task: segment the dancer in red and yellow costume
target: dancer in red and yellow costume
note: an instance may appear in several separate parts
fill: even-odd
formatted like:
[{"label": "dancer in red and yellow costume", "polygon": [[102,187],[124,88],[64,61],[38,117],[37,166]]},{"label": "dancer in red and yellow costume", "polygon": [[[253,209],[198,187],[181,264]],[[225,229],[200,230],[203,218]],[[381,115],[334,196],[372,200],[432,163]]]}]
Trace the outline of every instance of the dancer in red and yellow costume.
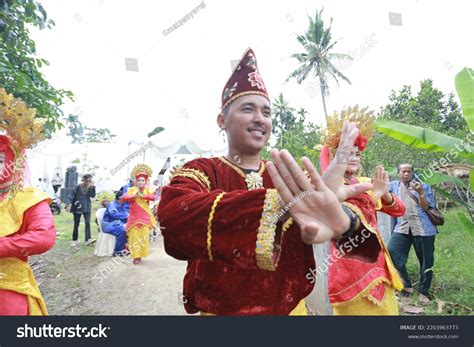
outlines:
[{"label": "dancer in red and yellow costume", "polygon": [[[395,291],[403,289],[403,284],[393,264],[381,235],[377,227],[377,211],[396,217],[402,216],[405,212],[405,208],[402,202],[388,191],[389,180],[388,174],[381,165],[377,167],[373,179],[355,176],[360,168],[360,155],[373,133],[372,126],[373,122],[372,113],[357,106],[347,109],[329,118],[325,144],[321,151],[320,161],[323,172],[329,164],[331,159],[347,163],[347,167],[344,185],[351,185],[363,182],[372,181],[373,189],[348,199],[344,204],[357,214],[365,228],[349,238],[342,238],[332,242],[329,270],[328,287],[330,301],[335,315],[399,315]],[[360,132],[351,151],[335,158],[336,151],[344,121],[355,122]]]},{"label": "dancer in red and yellow costume", "polygon": [[54,220],[49,207],[49,198],[47,194],[35,188],[23,188],[23,182],[26,163],[25,150],[31,148],[43,140],[43,131],[44,123],[35,118],[36,110],[28,109],[25,103],[6,93],[5,89],[0,89],[0,315],[48,315],[45,303],[28,262],[28,256],[44,253],[49,250],[55,243],[56,235]]},{"label": "dancer in red and yellow costume", "polygon": [[147,181],[152,174],[152,169],[148,166],[144,164],[138,164],[132,171],[132,176],[135,178],[134,187],[129,188],[127,192],[120,200],[130,203],[130,211],[126,226],[126,230],[128,239],[128,247],[134,262],[132,263],[137,264],[141,262],[143,257],[149,256],[149,247],[150,231],[156,227],[156,221],[149,206],[149,202],[155,200],[156,196],[153,190],[149,189],[147,185]]}]

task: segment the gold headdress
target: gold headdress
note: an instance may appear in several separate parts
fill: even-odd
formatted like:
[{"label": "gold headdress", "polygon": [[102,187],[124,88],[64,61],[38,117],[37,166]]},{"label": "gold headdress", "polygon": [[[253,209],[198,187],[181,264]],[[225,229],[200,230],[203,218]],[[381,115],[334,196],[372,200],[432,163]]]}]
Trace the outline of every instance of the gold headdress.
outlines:
[{"label": "gold headdress", "polygon": [[8,187],[9,190],[17,191],[23,189],[24,172],[26,161],[23,150],[32,148],[44,139],[44,128],[45,120],[35,119],[36,109],[30,108],[20,99],[8,94],[4,88],[0,88],[0,135],[4,135],[7,139],[7,146],[12,150],[14,157],[14,162],[8,162],[4,172],[0,174],[12,177],[12,183]]},{"label": "gold headdress", "polygon": [[0,128],[4,129],[10,139],[12,148],[19,156],[23,150],[32,148],[38,143],[44,140],[44,133],[43,135],[45,120],[35,119],[36,109],[32,108],[28,108],[26,104],[20,99],[16,98],[12,95],[7,93],[4,88],[0,88]]},{"label": "gold headdress", "polygon": [[365,146],[373,135],[373,111],[367,112],[368,107],[360,109],[358,105],[343,109],[339,114],[335,112],[332,116],[328,117],[326,133],[322,138],[324,145],[320,150],[320,162],[321,170],[325,171],[329,165],[331,160],[335,155],[339,144],[344,121],[355,122],[360,132],[354,144],[358,147],[360,151],[365,150]]},{"label": "gold headdress", "polygon": [[138,164],[133,168],[132,173],[131,173],[133,177],[138,178],[136,177],[142,176],[151,177],[153,172],[152,168],[149,166],[145,164]]},{"label": "gold headdress", "polygon": [[326,133],[323,137],[323,142],[329,149],[331,154],[334,155],[339,144],[344,121],[355,122],[360,132],[359,138],[363,137],[364,141],[363,141],[361,150],[365,149],[365,144],[373,137],[373,123],[374,119],[373,115],[373,111],[367,111],[369,107],[361,108],[357,105],[353,107],[348,107],[344,109],[339,113],[335,112],[332,116],[328,117]]}]

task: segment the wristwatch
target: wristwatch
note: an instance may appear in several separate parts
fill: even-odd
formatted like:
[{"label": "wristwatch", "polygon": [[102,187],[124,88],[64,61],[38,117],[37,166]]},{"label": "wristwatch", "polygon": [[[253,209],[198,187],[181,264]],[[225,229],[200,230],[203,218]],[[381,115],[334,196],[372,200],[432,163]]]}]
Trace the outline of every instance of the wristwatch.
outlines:
[{"label": "wristwatch", "polygon": [[351,209],[344,205],[342,205],[342,208],[346,214],[347,214],[350,219],[350,225],[347,231],[346,231],[338,237],[335,239],[346,238],[351,237],[354,233],[356,228],[357,220],[358,217]]}]

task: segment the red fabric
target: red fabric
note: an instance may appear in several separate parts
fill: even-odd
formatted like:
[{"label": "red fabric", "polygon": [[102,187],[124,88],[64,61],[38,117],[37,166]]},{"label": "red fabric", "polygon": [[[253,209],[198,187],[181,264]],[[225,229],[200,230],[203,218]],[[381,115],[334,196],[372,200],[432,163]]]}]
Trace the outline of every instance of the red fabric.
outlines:
[{"label": "red fabric", "polygon": [[[151,215],[146,211],[138,204],[136,200],[140,198],[135,198],[129,194],[125,194],[121,199],[122,201],[126,201],[130,203],[130,212],[128,217],[126,226],[126,230],[129,230],[131,227],[141,225],[152,226]],[[141,198],[146,201],[152,201],[155,199],[155,195],[151,194],[144,194]]]},{"label": "red fabric", "polygon": [[[373,281],[383,279],[392,280],[385,260],[384,253],[385,246],[381,236],[377,228],[377,218],[374,201],[367,193],[363,193],[345,201],[356,207],[361,211],[372,228],[376,229],[378,236],[365,230],[359,232],[353,236],[353,243],[347,240],[339,241],[333,241],[331,244],[331,259],[329,268],[328,287],[330,302],[335,303],[342,302],[350,300],[369,286]],[[397,216],[404,213],[404,204],[397,198],[394,207],[385,207],[381,210],[390,215]],[[380,296],[382,293],[375,290],[373,294]],[[357,183],[357,180],[350,181],[353,184]],[[341,248],[345,254],[341,257]]]},{"label": "red fabric", "polygon": [[358,147],[360,151],[364,151],[368,142],[368,139],[360,134],[359,134],[354,143],[354,145]]},{"label": "red fabric", "polygon": [[140,172],[136,174],[135,177],[137,179],[141,177],[146,178],[144,179],[148,179],[148,174],[144,172]]},{"label": "red fabric", "polygon": [[[0,237],[0,258],[15,257],[26,262],[28,261],[28,256],[43,253],[49,250],[55,244],[56,236],[56,229],[54,224],[54,220],[47,201],[43,201],[27,210],[24,215],[24,221],[20,229],[17,233],[9,235],[5,237]],[[4,290],[0,290],[0,316],[9,315],[26,315],[28,310],[27,301],[27,297],[19,293]]]},{"label": "red fabric", "polygon": [[12,172],[13,166],[12,164],[14,160],[14,154],[11,148],[10,147],[10,141],[8,137],[4,135],[0,135],[0,152],[4,152],[5,154],[5,168],[3,172],[0,172],[0,184],[4,182],[9,182],[12,177]]},{"label": "red fabric", "polygon": [[[262,213],[266,189],[248,190],[244,179],[232,168],[217,158],[210,159],[197,159],[185,164],[184,169],[195,169],[203,173],[209,178],[211,187],[210,193],[204,184],[187,177],[174,177],[169,186],[164,186],[158,213],[160,225],[164,238],[165,249],[168,254],[178,259],[188,261],[188,268],[184,280],[185,307],[188,313],[195,313],[201,311],[221,315],[287,315],[299,302],[310,293],[313,287],[306,277],[309,270],[315,268],[312,246],[304,244],[301,239],[299,228],[295,222],[284,234],[280,259],[276,271],[267,271],[259,269],[256,263],[255,250],[258,230]],[[212,225],[212,252],[214,261],[209,260],[207,246],[207,234],[208,220],[212,205],[218,195],[223,192],[227,192],[217,205]],[[265,188],[274,188],[267,171],[262,174]],[[281,223],[277,224],[278,231],[281,230]]]},{"label": "red fabric", "polygon": [[223,90],[222,97],[222,108],[224,108],[233,101],[244,94],[254,94],[261,95],[269,99],[267,91],[258,69],[255,55],[252,49],[248,48],[245,52],[241,60],[233,72],[233,73],[227,82]]},{"label": "red fabric", "polygon": [[330,163],[331,159],[330,158],[330,154],[329,147],[326,145],[324,145],[321,150],[320,157],[320,163],[321,171],[324,172],[325,172]]},{"label": "red fabric", "polygon": [[400,217],[404,215],[406,210],[405,206],[401,200],[395,195],[391,194],[393,199],[395,200],[395,204],[391,205],[393,206],[388,206],[384,204],[382,204],[382,208],[381,208],[380,212],[383,212],[393,217]]}]

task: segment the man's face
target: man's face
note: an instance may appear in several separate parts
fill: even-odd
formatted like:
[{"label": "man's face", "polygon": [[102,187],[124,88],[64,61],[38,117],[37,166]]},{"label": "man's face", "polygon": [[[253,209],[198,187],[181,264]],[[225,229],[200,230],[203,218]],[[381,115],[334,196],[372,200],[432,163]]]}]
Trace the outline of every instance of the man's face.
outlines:
[{"label": "man's face", "polygon": [[347,170],[349,173],[353,174],[359,171],[360,167],[361,157],[361,153],[358,147],[354,145],[349,155],[348,161]]},{"label": "man's face", "polygon": [[218,123],[221,128],[224,126],[228,136],[229,148],[235,152],[250,155],[258,155],[270,138],[272,127],[271,109],[269,101],[265,97],[257,95],[247,95],[239,98],[230,104],[227,115],[220,114],[218,117]]},{"label": "man's face", "polygon": [[400,165],[398,175],[399,175],[399,179],[403,182],[406,183],[412,180],[413,174],[413,169],[411,165],[407,164],[402,164],[404,165]]},{"label": "man's face", "polygon": [[92,182],[92,178],[87,178],[85,179],[84,180],[84,185],[87,187],[91,186]]},{"label": "man's face", "polygon": [[4,177],[3,176],[6,164],[6,157],[5,152],[0,152],[0,178]]}]

